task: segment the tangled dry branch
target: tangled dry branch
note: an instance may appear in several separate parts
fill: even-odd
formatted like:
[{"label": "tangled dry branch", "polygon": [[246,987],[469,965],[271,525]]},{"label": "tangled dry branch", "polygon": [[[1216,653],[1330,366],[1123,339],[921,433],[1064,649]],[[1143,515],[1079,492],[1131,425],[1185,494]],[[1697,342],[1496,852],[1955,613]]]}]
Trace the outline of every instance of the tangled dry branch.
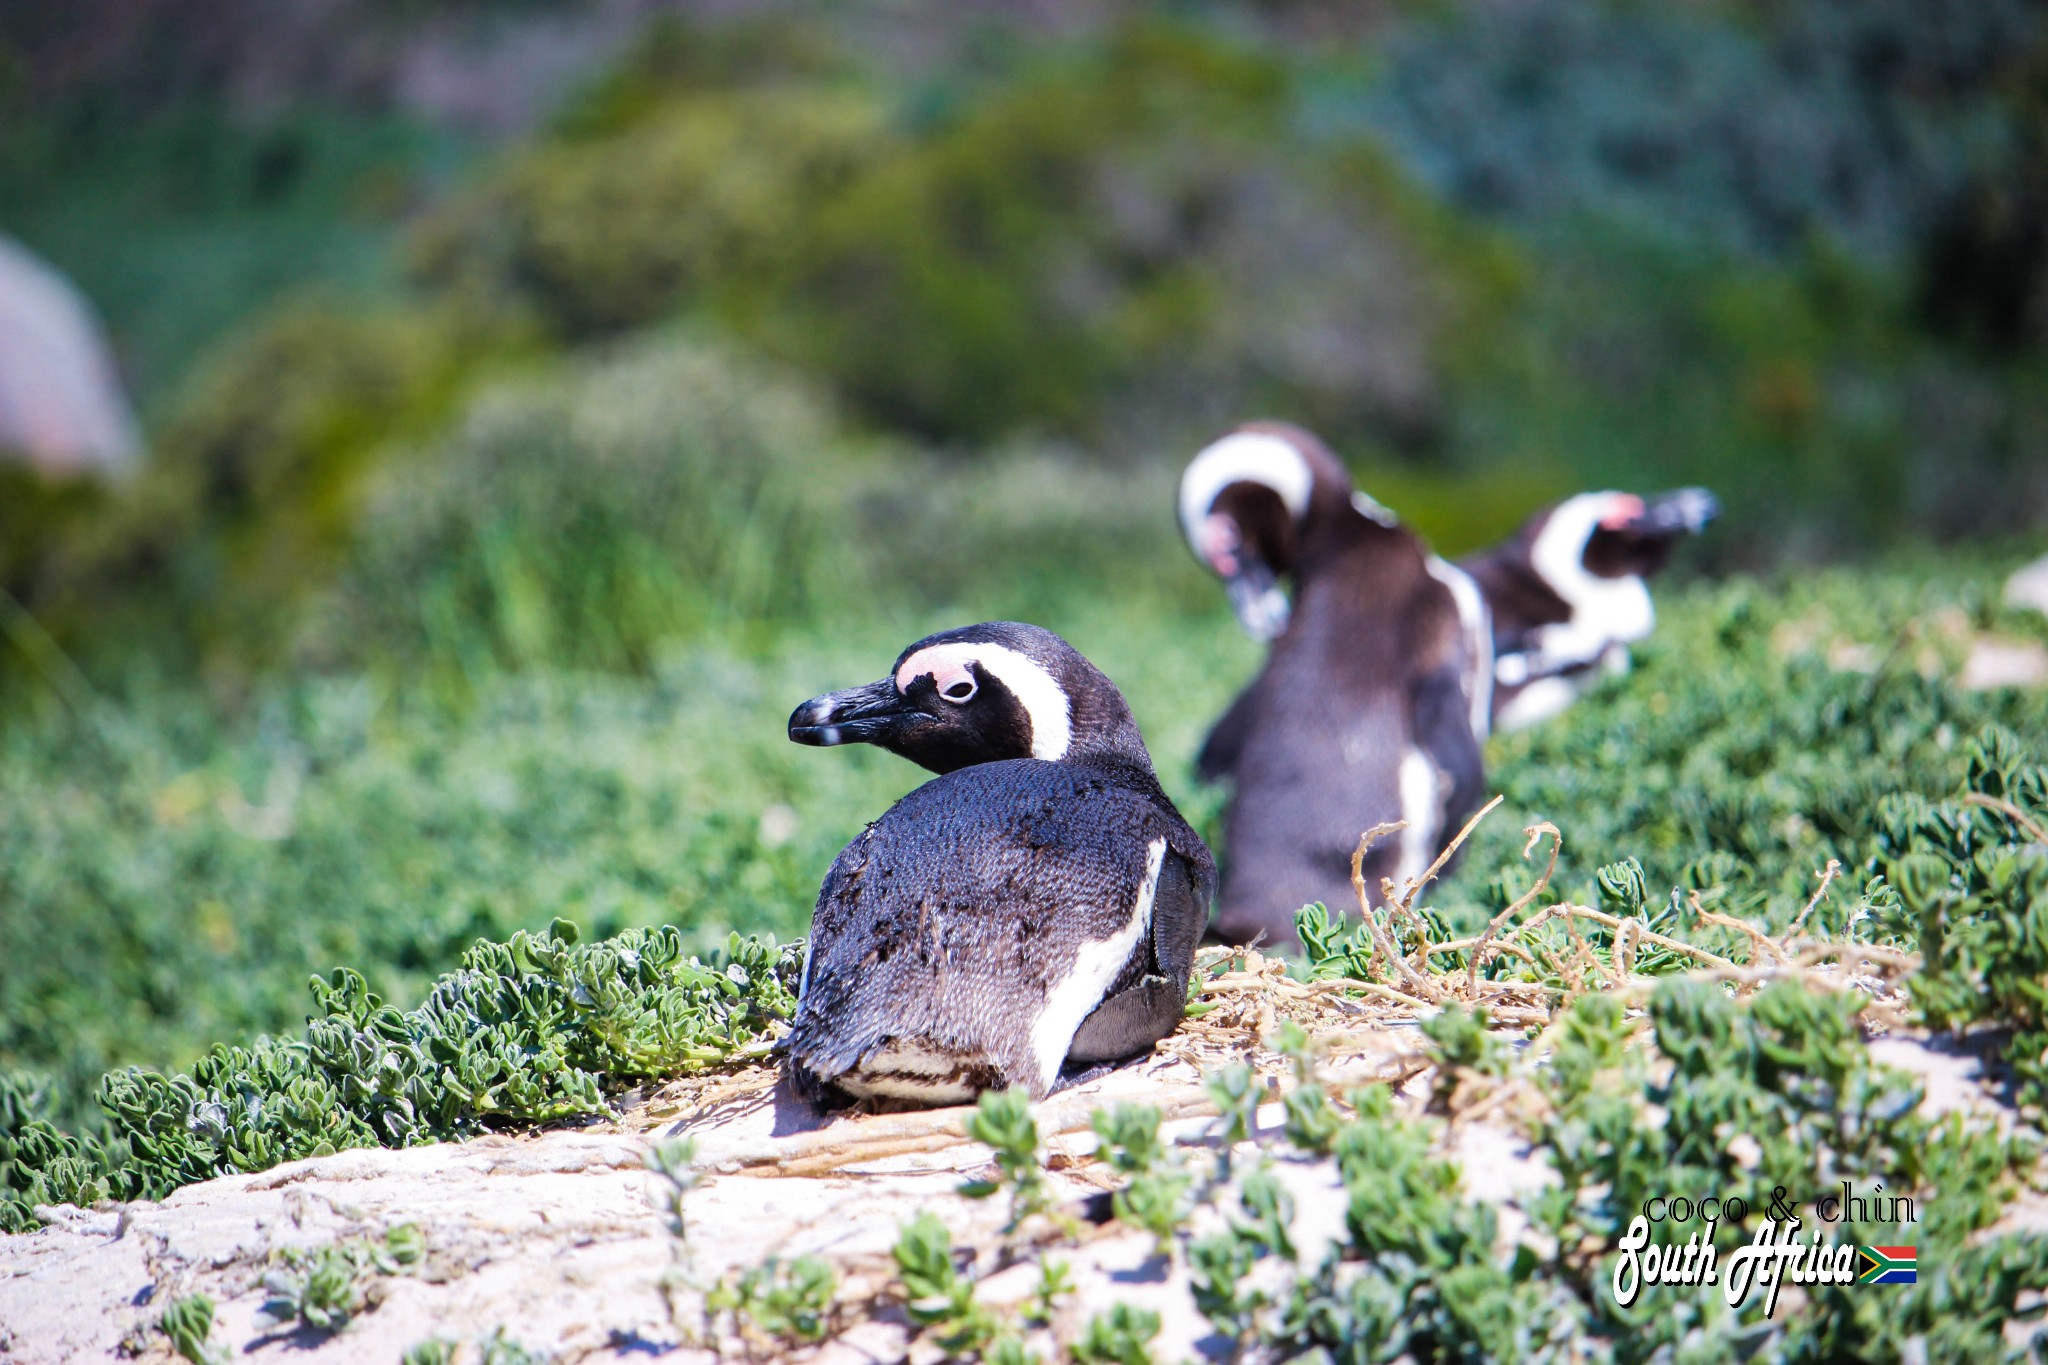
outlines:
[{"label": "tangled dry branch", "polygon": [[[1650,927],[1647,920],[1565,900],[1538,905],[1551,886],[1563,841],[1558,828],[1544,820],[1526,827],[1525,860],[1548,839],[1548,858],[1529,886],[1473,936],[1437,942],[1415,900],[1483,820],[1501,804],[1498,796],[1470,820],[1425,873],[1399,889],[1384,879],[1377,904],[1368,890],[1362,864],[1376,842],[1403,827],[1398,821],[1364,831],[1351,860],[1352,884],[1372,951],[1363,973],[1302,982],[1288,975],[1284,964],[1249,950],[1208,949],[1197,960],[1205,974],[1198,995],[1210,1008],[1188,1031],[1215,1042],[1250,1031],[1261,1037],[1286,1018],[1313,1032],[1356,1025],[1363,1017],[1379,1024],[1415,1019],[1453,1002],[1484,1010],[1492,1024],[1514,1028],[1545,1028],[1579,996],[1594,990],[1614,991],[1634,1003],[1667,975],[1639,971],[1639,957],[1651,947],[1692,963],[1686,974],[1748,993],[1772,981],[1794,977],[1819,990],[1858,992],[1867,1026],[1881,1030],[1904,1020],[1903,978],[1919,967],[1918,955],[1847,938],[1809,936],[1805,927],[1843,870],[1837,860],[1818,871],[1815,892],[1782,935],[1706,907],[1696,891],[1687,900],[1693,923],[1734,934],[1746,947],[1729,954]],[[1487,969],[1502,958],[1514,960],[1515,971],[1490,976]],[[1563,927],[1563,936],[1539,934],[1550,924]]]}]

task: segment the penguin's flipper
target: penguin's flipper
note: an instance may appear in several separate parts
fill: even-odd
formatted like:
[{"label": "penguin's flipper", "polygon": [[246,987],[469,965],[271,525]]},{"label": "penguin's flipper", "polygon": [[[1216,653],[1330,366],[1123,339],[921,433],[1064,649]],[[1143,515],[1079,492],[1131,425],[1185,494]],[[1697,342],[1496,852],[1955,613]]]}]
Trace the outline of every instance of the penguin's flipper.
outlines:
[{"label": "penguin's flipper", "polygon": [[1170,982],[1178,982],[1184,992],[1192,970],[1194,954],[1208,923],[1209,901],[1214,887],[1202,887],[1185,859],[1176,851],[1171,851],[1163,860],[1155,890],[1152,909],[1151,948],[1154,970]]},{"label": "penguin's flipper", "polygon": [[1185,1010],[1186,985],[1158,976],[1150,976],[1108,998],[1081,1023],[1069,1047],[1067,1064],[1085,1064],[1127,1058],[1145,1051],[1176,1027]]},{"label": "penguin's flipper", "polygon": [[1439,772],[1449,777],[1450,790],[1444,800],[1441,839],[1448,840],[1463,821],[1483,803],[1485,792],[1484,766],[1479,741],[1473,733],[1468,701],[1457,667],[1447,665],[1417,679],[1412,692],[1414,739]]},{"label": "penguin's flipper", "polygon": [[1212,878],[1199,877],[1179,853],[1171,853],[1163,859],[1153,898],[1150,952],[1156,972],[1147,974],[1133,985],[1104,999],[1077,1029],[1066,1058],[1071,1065],[1126,1058],[1138,1054],[1174,1030],[1183,1016],[1194,953],[1207,923]]},{"label": "penguin's flipper", "polygon": [[1196,774],[1202,781],[1213,782],[1230,777],[1234,772],[1245,742],[1252,728],[1255,692],[1258,684],[1256,680],[1241,691],[1211,729],[1196,759]]}]

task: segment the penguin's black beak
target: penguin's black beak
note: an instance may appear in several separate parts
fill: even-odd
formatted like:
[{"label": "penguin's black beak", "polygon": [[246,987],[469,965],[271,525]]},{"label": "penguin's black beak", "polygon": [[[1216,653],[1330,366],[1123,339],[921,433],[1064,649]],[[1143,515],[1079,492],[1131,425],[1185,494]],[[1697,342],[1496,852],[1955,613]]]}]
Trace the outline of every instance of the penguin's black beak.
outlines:
[{"label": "penguin's black beak", "polygon": [[1699,533],[1719,515],[1720,505],[1717,498],[1705,488],[1689,487],[1644,498],[1642,512],[1625,528],[1638,535],[1665,537]]},{"label": "penguin's black beak", "polygon": [[1269,642],[1280,635],[1288,623],[1290,610],[1289,603],[1272,569],[1261,558],[1242,552],[1237,558],[1236,571],[1225,576],[1224,581],[1229,601],[1243,629],[1255,640],[1261,643]]},{"label": "penguin's black beak", "polygon": [[1684,537],[1698,533],[1719,513],[1719,501],[1706,489],[1694,487],[1643,497],[1627,494],[1613,494],[1610,513],[1592,530],[1581,558],[1587,570],[1604,577],[1653,574],[1664,567]]},{"label": "penguin's black beak", "polygon": [[829,693],[804,702],[793,711],[788,722],[788,737],[798,744],[826,747],[852,743],[881,743],[918,724],[929,721],[930,716],[900,695],[892,676],[868,685]]}]

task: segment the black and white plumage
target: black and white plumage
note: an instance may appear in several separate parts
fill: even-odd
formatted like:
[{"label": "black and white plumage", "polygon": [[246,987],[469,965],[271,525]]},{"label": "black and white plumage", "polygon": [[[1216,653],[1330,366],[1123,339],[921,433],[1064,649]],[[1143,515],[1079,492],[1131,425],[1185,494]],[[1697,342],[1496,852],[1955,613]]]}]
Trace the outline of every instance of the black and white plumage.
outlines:
[{"label": "black and white plumage", "polygon": [[1656,617],[1646,578],[1663,568],[1682,539],[1700,532],[1718,513],[1718,501],[1705,489],[1687,488],[1647,497],[1613,491],[1578,494],[1536,514],[1510,539],[1463,562],[1483,593],[1491,618],[1495,652],[1492,725],[1503,730],[1522,728],[1562,712],[1603,674],[1627,671],[1630,644],[1649,635]]},{"label": "black and white plumage", "polygon": [[828,873],[816,904],[796,1019],[782,1047],[797,1089],[816,1101],[845,1096],[937,1103],[964,1101],[983,1089],[1016,1085],[1042,1097],[1064,1066],[1139,1055],[1178,1025],[1215,882],[1212,855],[1161,790],[1130,711],[1110,680],[1058,636],[1034,626],[1000,622],[943,632],[912,644],[878,683],[814,698],[791,714],[790,738],[805,744],[875,743],[942,775],[909,793],[842,851]]},{"label": "black and white plumage", "polygon": [[[1381,823],[1405,819],[1406,828],[1371,851],[1364,869],[1368,886],[1420,875],[1483,797],[1481,746],[1490,709],[1491,632],[1477,588],[1463,572],[1437,558],[1385,508],[1356,491],[1338,459],[1312,434],[1287,424],[1261,423],[1238,428],[1197,454],[1181,480],[1180,517],[1191,548],[1225,583],[1246,630],[1271,643],[1264,667],[1215,725],[1197,762],[1200,775],[1233,783],[1225,818],[1226,864],[1215,934],[1231,942],[1296,943],[1292,912],[1317,899],[1334,908],[1355,903],[1348,863],[1362,831]],[[1291,605],[1278,585],[1284,576],[1294,583]]]}]

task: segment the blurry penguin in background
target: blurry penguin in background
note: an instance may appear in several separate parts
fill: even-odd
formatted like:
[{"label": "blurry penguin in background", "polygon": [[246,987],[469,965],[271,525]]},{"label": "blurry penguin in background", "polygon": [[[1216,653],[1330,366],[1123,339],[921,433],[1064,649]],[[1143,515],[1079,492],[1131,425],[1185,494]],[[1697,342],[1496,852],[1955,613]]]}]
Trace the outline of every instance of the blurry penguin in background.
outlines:
[{"label": "blurry penguin in background", "polygon": [[[1362,831],[1382,822],[1406,820],[1406,828],[1373,848],[1364,865],[1367,887],[1376,895],[1381,877],[1418,877],[1482,799],[1484,782],[1480,746],[1491,714],[1492,636],[1480,592],[1465,572],[1437,558],[1386,509],[1354,489],[1346,469],[1317,437],[1291,424],[1257,423],[1238,428],[1199,452],[1180,481],[1180,517],[1190,548],[1223,582],[1245,630],[1271,644],[1263,669],[1214,726],[1197,761],[1200,775],[1233,783],[1224,819],[1227,858],[1215,935],[1229,942],[1296,946],[1293,911],[1314,900],[1338,909],[1355,903],[1348,864]],[[1279,585],[1292,579],[1292,603]]]},{"label": "blurry penguin in background", "polygon": [[1648,636],[1655,622],[1654,609],[1645,579],[1662,568],[1682,539],[1700,532],[1719,512],[1717,500],[1703,488],[1686,488],[1647,497],[1618,492],[1581,493],[1535,515],[1509,541],[1462,561],[1484,595],[1491,616],[1495,659],[1491,723],[1502,731],[1521,728],[1561,713],[1604,673],[1623,672],[1629,667],[1628,644]]},{"label": "blurry penguin in background", "polygon": [[1043,1098],[1065,1065],[1112,1061],[1141,1054],[1178,1025],[1216,882],[1210,851],[1161,790],[1128,705],[1112,682],[1060,637],[1034,626],[999,621],[936,634],[909,646],[879,682],[818,697],[797,707],[788,724],[791,740],[811,745],[876,744],[942,775],[906,795],[838,855],[816,902],[795,1021],[781,1048],[797,1091],[815,1103],[851,1097],[930,1104],[961,1102],[986,1089],[1018,1085]]}]

